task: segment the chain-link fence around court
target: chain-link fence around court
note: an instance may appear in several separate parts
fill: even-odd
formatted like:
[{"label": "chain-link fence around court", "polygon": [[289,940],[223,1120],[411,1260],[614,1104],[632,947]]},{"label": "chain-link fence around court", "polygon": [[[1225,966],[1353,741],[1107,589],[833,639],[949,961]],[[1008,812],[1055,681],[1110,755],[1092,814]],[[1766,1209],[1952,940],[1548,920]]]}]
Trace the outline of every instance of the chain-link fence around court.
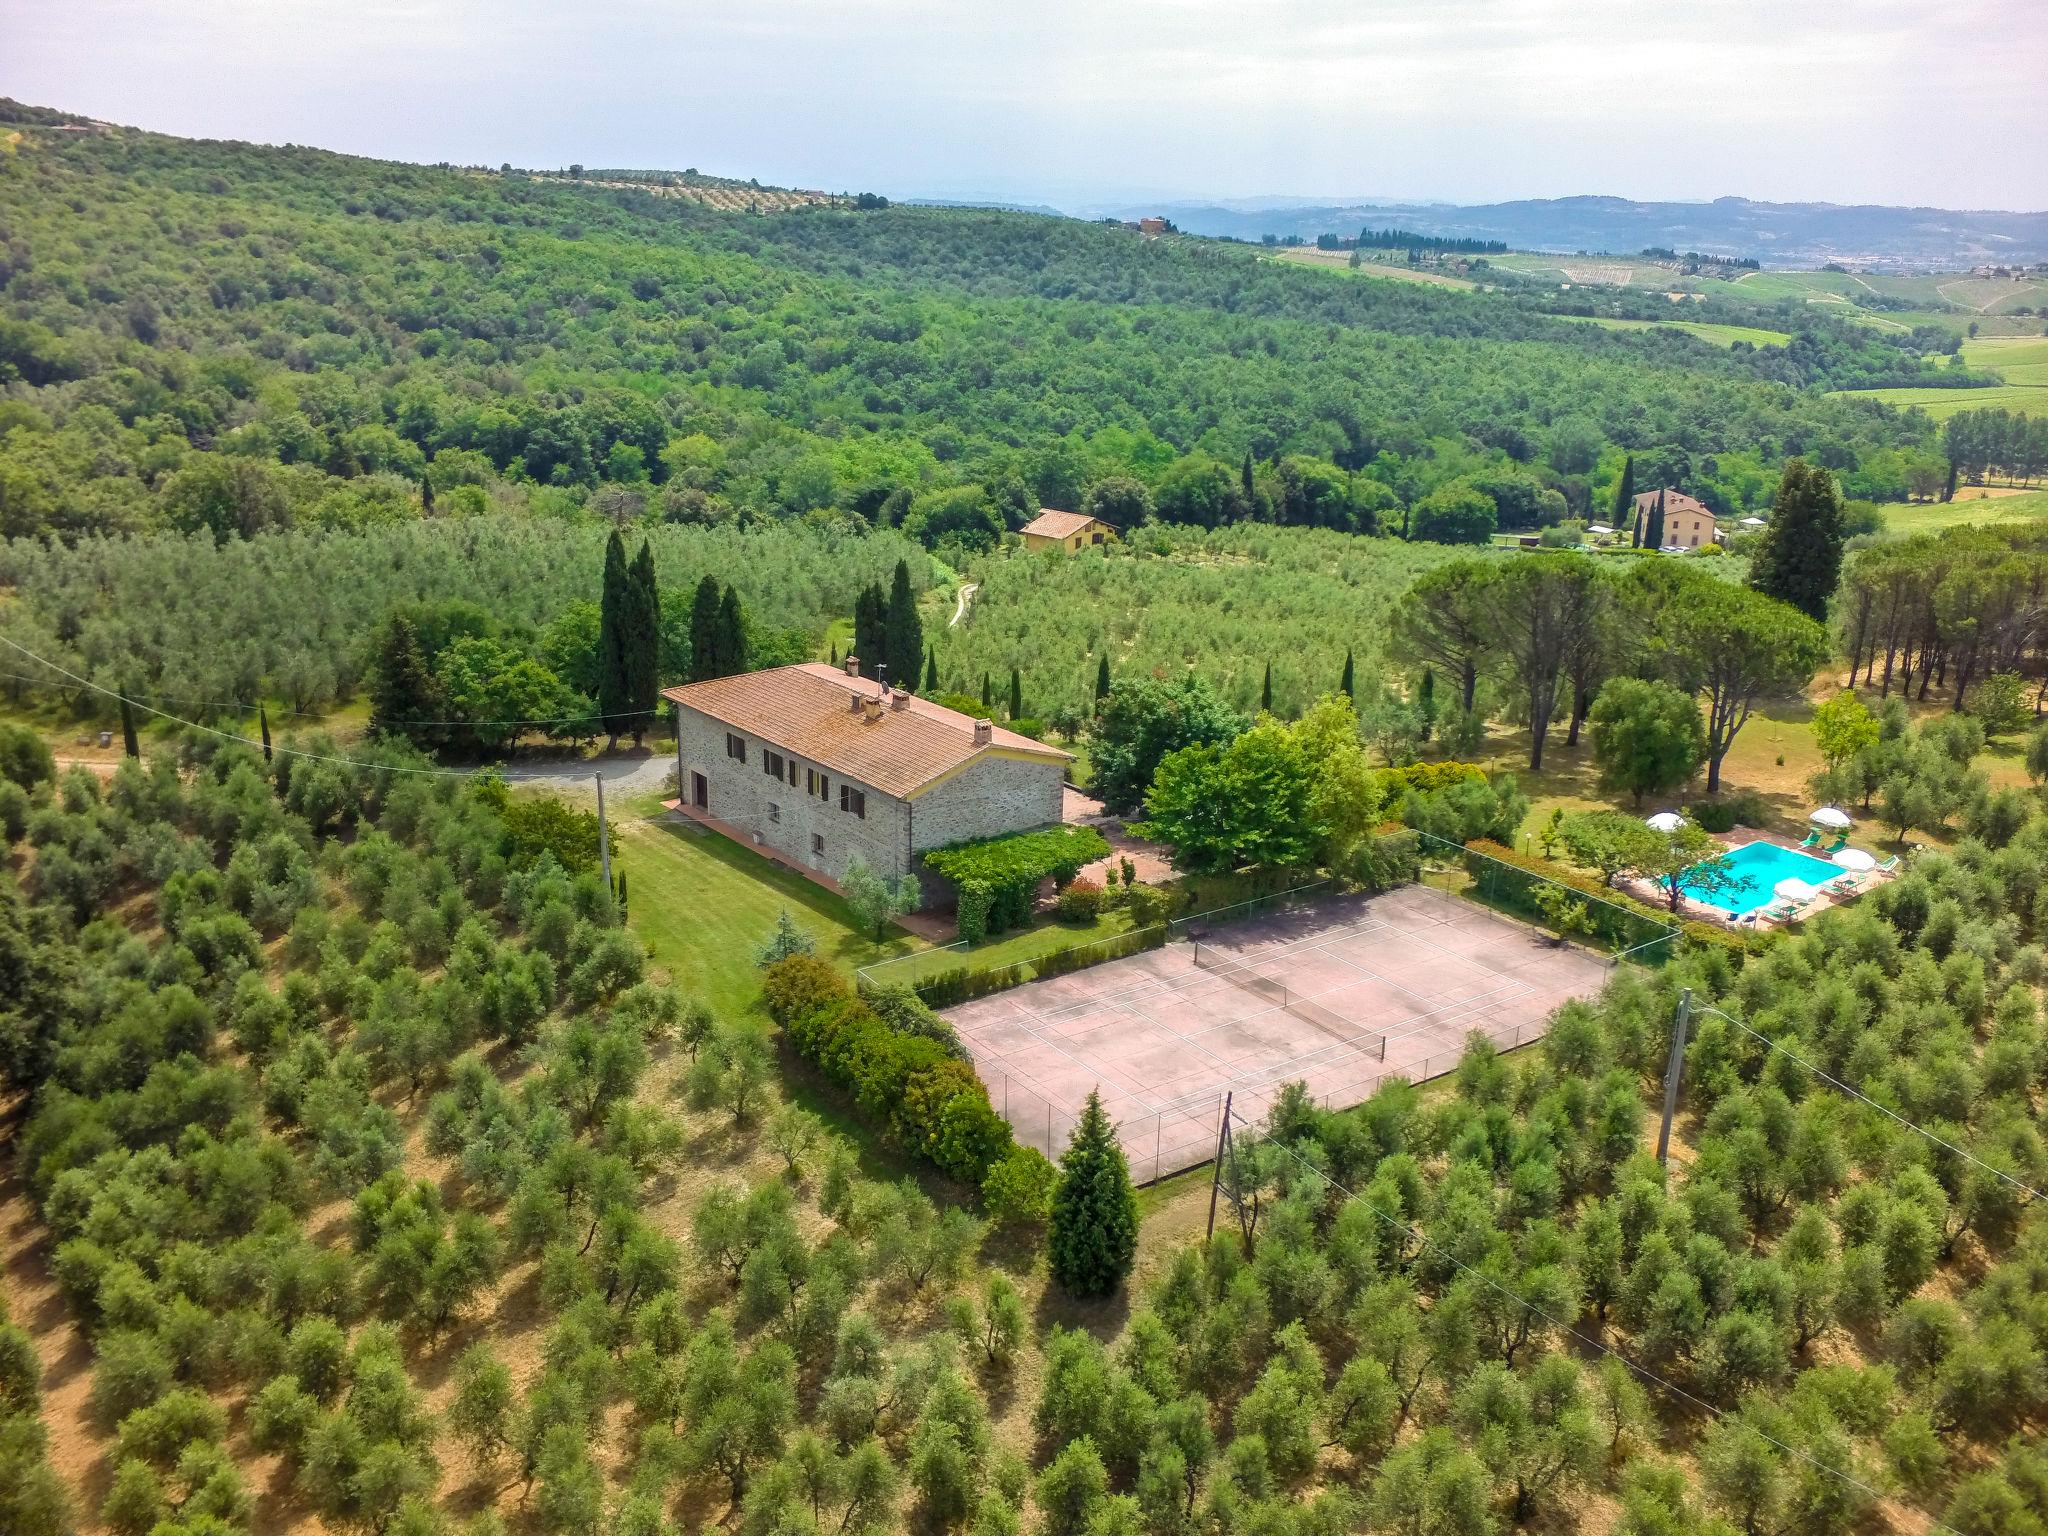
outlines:
[{"label": "chain-link fence around court", "polygon": [[[1207,1163],[1214,1155],[1225,1091],[1232,1095],[1233,1113],[1260,1123],[1295,1075],[1278,1080],[1234,1083],[1191,1101],[1118,1117],[1117,1129],[1135,1184],[1147,1185]],[[1079,1114],[1058,1106],[997,1066],[984,1073],[992,1103],[1011,1125],[1017,1142],[1056,1160],[1066,1148]],[[1360,1057],[1356,1075],[1342,1074],[1333,1085],[1325,1068],[1321,1086],[1309,1095],[1320,1107],[1333,1110],[1352,1108],[1366,1101],[1387,1081],[1400,1078],[1418,1085],[1452,1074],[1465,1051],[1462,1046],[1398,1068],[1382,1069],[1376,1060]],[[1508,1051],[1541,1038],[1548,1021],[1480,1031],[1498,1050]]]}]

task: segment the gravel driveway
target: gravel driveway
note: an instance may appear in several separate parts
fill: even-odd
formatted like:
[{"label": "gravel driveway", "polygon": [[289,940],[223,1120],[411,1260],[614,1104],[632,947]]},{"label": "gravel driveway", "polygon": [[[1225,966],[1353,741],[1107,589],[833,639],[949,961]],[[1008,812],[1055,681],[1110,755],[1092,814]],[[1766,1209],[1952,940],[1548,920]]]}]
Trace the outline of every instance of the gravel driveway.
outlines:
[{"label": "gravel driveway", "polygon": [[595,799],[594,775],[602,772],[608,796],[626,797],[659,792],[675,767],[674,753],[644,750],[638,752],[628,751],[588,758],[553,762],[524,761],[507,764],[502,770],[509,781],[516,784],[537,784],[570,795],[581,794]]}]

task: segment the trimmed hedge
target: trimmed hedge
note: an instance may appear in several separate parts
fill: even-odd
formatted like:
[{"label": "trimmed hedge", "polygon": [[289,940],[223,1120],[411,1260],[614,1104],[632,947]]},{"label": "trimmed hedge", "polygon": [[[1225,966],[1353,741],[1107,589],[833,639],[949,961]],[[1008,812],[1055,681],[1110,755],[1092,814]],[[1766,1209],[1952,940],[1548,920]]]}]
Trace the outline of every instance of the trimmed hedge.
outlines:
[{"label": "trimmed hedge", "polygon": [[1168,925],[1160,923],[1099,940],[1056,950],[1041,956],[981,970],[963,966],[940,972],[913,984],[916,994],[930,1007],[946,1007],[1036,980],[1064,974],[1159,947],[1167,941]]},{"label": "trimmed hedge", "polygon": [[980,1188],[990,1168],[1008,1156],[1013,1144],[1010,1127],[991,1107],[984,1085],[946,1040],[894,1027],[837,972],[814,956],[794,955],[769,965],[764,971],[764,999],[772,1018],[784,1028],[795,1049],[850,1095],[869,1119],[952,1177]]},{"label": "trimmed hedge", "polygon": [[956,886],[958,931],[969,944],[1029,921],[1035,889],[1049,875],[1063,888],[1083,867],[1108,855],[1111,847],[1095,828],[1064,825],[1001,837],[964,842],[926,853],[924,865]]},{"label": "trimmed hedge", "polygon": [[1396,799],[1402,791],[1411,790],[1424,794],[1435,793],[1460,783],[1471,782],[1488,783],[1486,771],[1478,765],[1454,761],[1419,762],[1402,767],[1378,770],[1375,778],[1384,795],[1390,800]]},{"label": "trimmed hedge", "polygon": [[1767,938],[1692,919],[1681,919],[1606,885],[1596,877],[1529,857],[1498,843],[1478,839],[1466,846],[1465,869],[1489,896],[1501,904],[1542,924],[1545,918],[1532,893],[1540,882],[1549,881],[1596,899],[1588,904],[1588,918],[1595,937],[1617,949],[1633,948],[1655,938],[1649,927],[1667,930],[1677,928],[1681,943],[1721,950],[1739,960],[1758,951]]}]

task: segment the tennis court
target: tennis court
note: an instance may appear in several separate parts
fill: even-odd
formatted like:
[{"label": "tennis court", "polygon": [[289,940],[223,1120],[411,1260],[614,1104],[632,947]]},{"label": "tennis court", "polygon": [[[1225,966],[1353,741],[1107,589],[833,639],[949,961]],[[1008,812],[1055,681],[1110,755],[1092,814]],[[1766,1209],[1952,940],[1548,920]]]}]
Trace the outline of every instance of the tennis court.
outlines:
[{"label": "tennis court", "polygon": [[987,996],[945,1011],[1020,1142],[1057,1157],[1091,1089],[1099,1089],[1141,1183],[1197,1165],[1212,1154],[1221,1097],[1234,1093],[1234,1111],[1256,1121],[1285,1084],[1302,1080],[1319,1103],[1341,1108],[1363,1101],[1386,1075],[1424,1081],[1453,1069],[1471,1031],[1481,1030],[1505,1050],[1540,1037],[1552,1012],[1565,1001],[1598,992],[1610,963],[1429,886],[1412,885],[1376,895],[1333,898],[1197,932],[1163,947]]}]

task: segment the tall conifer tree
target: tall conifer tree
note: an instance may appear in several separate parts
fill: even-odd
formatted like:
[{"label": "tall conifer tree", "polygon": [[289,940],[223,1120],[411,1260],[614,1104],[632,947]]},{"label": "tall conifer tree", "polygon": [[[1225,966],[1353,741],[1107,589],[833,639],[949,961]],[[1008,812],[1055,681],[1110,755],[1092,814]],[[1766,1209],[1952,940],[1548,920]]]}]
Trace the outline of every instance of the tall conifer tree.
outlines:
[{"label": "tall conifer tree", "polygon": [[1264,675],[1261,692],[1261,700],[1260,707],[1263,712],[1270,713],[1272,709],[1272,673],[1270,659],[1265,664]]},{"label": "tall conifer tree", "polygon": [[1013,667],[1010,680],[1009,701],[1009,718],[1013,721],[1022,717],[1021,678],[1018,668]]},{"label": "tall conifer tree", "polygon": [[614,528],[606,544],[601,592],[598,679],[598,706],[606,733],[615,747],[618,736],[632,726],[632,699],[629,663],[632,598],[631,579],[621,534]]},{"label": "tall conifer tree", "polygon": [[658,714],[660,678],[660,601],[651,546],[644,541],[629,570],[627,623],[624,630],[626,674],[631,721],[630,728],[637,747]]},{"label": "tall conifer tree", "polygon": [[690,626],[692,653],[690,675],[692,681],[700,681],[719,675],[715,670],[718,622],[721,594],[720,584],[714,576],[707,573],[700,581],[693,595]]},{"label": "tall conifer tree", "polygon": [[731,676],[747,671],[748,661],[743,610],[736,590],[728,585],[724,590],[718,607],[714,649],[718,670],[714,676]]},{"label": "tall conifer tree", "polygon": [[1665,534],[1665,514],[1666,508],[1665,491],[1660,488],[1650,511],[1648,532],[1645,537],[1645,546],[1654,550],[1661,550],[1664,544]]},{"label": "tall conifer tree", "polygon": [[939,678],[936,662],[935,648],[927,649],[924,679],[924,691],[927,696],[934,695],[939,691]]},{"label": "tall conifer tree", "polygon": [[1138,1210],[1125,1156],[1097,1093],[1092,1092],[1060,1162],[1061,1174],[1053,1199],[1047,1236],[1047,1253],[1052,1275],[1072,1296],[1099,1297],[1114,1293],[1130,1271],[1135,1253]]},{"label": "tall conifer tree", "polygon": [[416,723],[439,717],[435,708],[437,689],[411,619],[396,613],[388,622],[371,683],[371,730],[379,734],[417,734],[423,729]]},{"label": "tall conifer tree", "polygon": [[894,684],[907,690],[916,688],[919,675],[919,662],[923,652],[922,626],[911,584],[907,561],[899,559],[893,577],[885,614],[885,657],[888,663],[888,677]]},{"label": "tall conifer tree", "polygon": [[1641,529],[1634,502],[1635,484],[1632,456],[1626,456],[1616,491],[1611,520],[1613,526],[1618,529],[1626,524],[1630,528],[1632,545],[1641,546]]},{"label": "tall conifer tree", "polygon": [[1355,666],[1353,651],[1347,648],[1340,684],[1340,690],[1346,698],[1354,698]]},{"label": "tall conifer tree", "polygon": [[1771,515],[1751,571],[1751,585],[1757,590],[1788,603],[1815,619],[1825,621],[1828,603],[1838,584],[1846,534],[1842,499],[1833,475],[1826,469],[1795,458],[1785,465],[1773,502]]},{"label": "tall conifer tree", "polygon": [[1105,652],[1099,657],[1097,674],[1095,684],[1095,698],[1098,704],[1111,692],[1111,676],[1108,656]]}]

